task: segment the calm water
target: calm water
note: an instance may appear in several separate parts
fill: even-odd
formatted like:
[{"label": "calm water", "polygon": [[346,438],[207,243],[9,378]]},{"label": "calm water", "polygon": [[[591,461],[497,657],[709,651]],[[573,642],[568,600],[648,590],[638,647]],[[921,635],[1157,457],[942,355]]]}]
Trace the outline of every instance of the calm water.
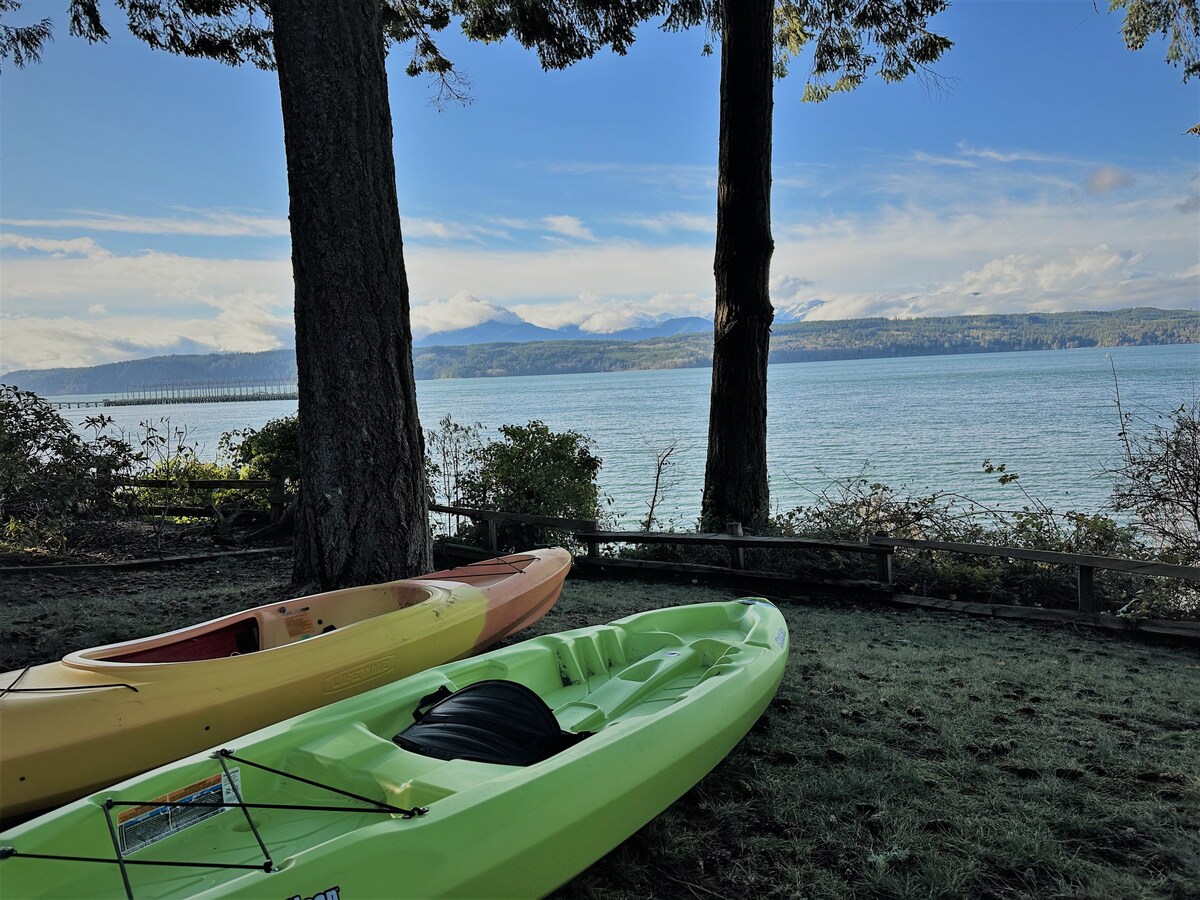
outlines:
[{"label": "calm water", "polygon": [[[1115,362],[1125,411],[1151,417],[1192,399],[1200,389],[1200,345],[990,354],[776,365],[769,369],[769,457],[773,506],[782,511],[807,502],[831,481],[860,474],[912,493],[953,491],[1012,509],[1026,502],[1017,485],[1002,487],[980,470],[985,457],[1021,474],[1020,486],[1057,509],[1096,510],[1105,504],[1111,487],[1101,468],[1118,460],[1117,420],[1111,364]],[[422,422],[430,429],[447,413],[460,424],[479,422],[493,431],[499,425],[539,419],[555,430],[575,429],[592,437],[603,462],[601,489],[614,499],[609,511],[624,514],[630,523],[643,514],[653,486],[655,453],[673,442],[677,448],[665,510],[677,523],[690,526],[698,514],[705,459],[710,369],[555,376],[418,382]],[[137,434],[139,422],[169,417],[173,426],[186,425],[204,457],[214,457],[220,433],[295,412],[295,401],[128,407],[105,410],[128,433]],[[63,413],[82,421],[85,410]]]}]

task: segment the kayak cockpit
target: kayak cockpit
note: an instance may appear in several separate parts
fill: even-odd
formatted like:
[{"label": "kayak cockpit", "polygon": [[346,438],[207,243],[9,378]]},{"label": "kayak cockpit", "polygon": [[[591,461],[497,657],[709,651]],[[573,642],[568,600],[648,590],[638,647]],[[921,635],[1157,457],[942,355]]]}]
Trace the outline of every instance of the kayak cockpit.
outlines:
[{"label": "kayak cockpit", "polygon": [[229,657],[258,651],[261,647],[259,623],[254,617],[247,617],[209,630],[181,637],[177,640],[134,649],[112,656],[101,657],[110,662],[140,663],[145,662],[178,662]]},{"label": "kayak cockpit", "polygon": [[420,755],[446,760],[461,759],[505,765],[525,766],[544,760],[590,736],[590,732],[568,732],[560,727],[554,713],[536,692],[521,683],[504,679],[491,679],[473,683],[455,692],[444,686],[419,701],[412,724],[391,738],[397,746]]},{"label": "kayak cockpit", "polygon": [[164,634],[82,651],[77,655],[83,659],[116,663],[159,663],[188,662],[231,657],[285,646],[335,631],[341,628],[447,595],[447,590],[436,585],[403,581],[342,590],[301,598],[276,605],[267,605]]}]

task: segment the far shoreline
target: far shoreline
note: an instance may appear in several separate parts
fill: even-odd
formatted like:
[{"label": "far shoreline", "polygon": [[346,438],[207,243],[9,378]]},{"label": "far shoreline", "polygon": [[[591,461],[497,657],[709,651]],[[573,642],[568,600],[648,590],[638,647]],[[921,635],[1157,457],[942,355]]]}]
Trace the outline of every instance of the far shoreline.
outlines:
[{"label": "far shoreline", "polygon": [[[1004,349],[985,349],[940,353],[883,353],[856,355],[833,355],[821,358],[791,359],[769,358],[768,367],[838,362],[871,362],[904,359],[989,356],[1066,352],[1097,351],[1105,352],[1164,347],[1200,347],[1200,342],[1181,341],[1140,344],[1126,344],[1106,346],[1079,346],[1058,348]],[[711,369],[711,363],[691,365],[649,366],[622,368],[583,368],[567,371],[535,372],[493,372],[486,374],[458,376],[416,376],[417,382],[450,382],[491,380],[501,378],[545,378],[587,375],[618,375],[639,372]],[[85,402],[111,398],[122,391],[40,395],[50,402]],[[480,345],[481,346],[526,346],[522,344]],[[586,345],[593,342],[573,340],[572,344]],[[172,405],[206,405],[200,403]]]}]

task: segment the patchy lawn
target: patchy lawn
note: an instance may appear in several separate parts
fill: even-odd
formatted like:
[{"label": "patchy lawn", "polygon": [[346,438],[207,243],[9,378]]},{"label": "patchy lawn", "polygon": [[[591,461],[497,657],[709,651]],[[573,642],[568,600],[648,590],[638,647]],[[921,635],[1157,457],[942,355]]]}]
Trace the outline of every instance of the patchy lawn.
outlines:
[{"label": "patchy lawn", "polygon": [[[669,810],[559,892],[563,897],[832,897],[1200,897],[1200,650],[1148,643],[1096,632],[882,607],[785,605],[792,634],[791,658],[778,697],[760,723],[721,766]],[[570,588],[552,620],[538,625],[544,631],[602,619],[610,606],[619,614],[663,604],[728,598],[729,592],[693,587],[598,582]]]},{"label": "patchy lawn", "polygon": [[[783,606],[792,630],[792,655],[779,695],[758,725],[722,765],[670,809],[558,892],[561,897],[1036,897],[1200,897],[1200,649],[1094,632],[887,607],[813,604]],[[67,650],[157,632],[289,595],[287,559],[259,557],[146,570],[0,576],[0,669],[55,659]],[[557,607],[523,637],[592,624],[656,606],[732,598],[731,590],[631,581],[571,581]]]}]

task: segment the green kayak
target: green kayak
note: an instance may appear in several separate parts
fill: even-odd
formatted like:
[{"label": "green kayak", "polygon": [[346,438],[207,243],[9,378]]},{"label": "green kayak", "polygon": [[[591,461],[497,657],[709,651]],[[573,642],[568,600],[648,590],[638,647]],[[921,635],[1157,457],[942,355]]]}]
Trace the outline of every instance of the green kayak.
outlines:
[{"label": "green kayak", "polygon": [[544,895],[583,870],[672,803],[719,762],[760,716],[780,684],[788,651],[788,631],[780,611],[763,599],[742,600],[648,611],[612,623],[545,636],[433,669],[302,715],[123,782],[0,834],[0,893],[5,897],[243,897],[316,900],[410,897],[528,897]]}]

